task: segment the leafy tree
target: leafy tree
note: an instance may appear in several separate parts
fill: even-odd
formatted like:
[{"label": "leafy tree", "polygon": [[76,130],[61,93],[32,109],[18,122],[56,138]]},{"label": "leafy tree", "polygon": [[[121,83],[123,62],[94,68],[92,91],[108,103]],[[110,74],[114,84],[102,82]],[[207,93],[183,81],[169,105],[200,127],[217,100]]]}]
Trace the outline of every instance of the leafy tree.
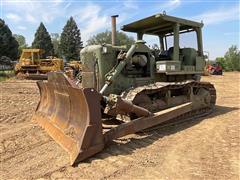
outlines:
[{"label": "leafy tree", "polygon": [[232,45],[225,54],[225,56],[224,56],[228,70],[235,71],[235,70],[240,71],[240,52],[236,45]]},{"label": "leafy tree", "polygon": [[216,58],[216,62],[220,65],[221,65],[224,70],[227,71],[240,71],[240,52],[237,47],[238,46],[232,45],[225,54],[224,57],[220,57]]},{"label": "leafy tree", "polygon": [[35,34],[35,37],[33,42],[32,45],[33,48],[43,49],[46,52],[42,55],[45,56],[52,55],[53,53],[53,45],[51,41],[51,38],[47,30],[42,22],[41,21],[40,25],[37,30]]},{"label": "leafy tree", "polygon": [[20,47],[27,46],[25,37],[23,35],[13,34],[13,36],[17,41]]},{"label": "leafy tree", "polygon": [[22,35],[15,34],[13,35],[17,41],[19,45],[18,49],[19,51],[18,57],[21,55],[22,51],[22,49],[26,49],[28,47],[26,43],[25,37]]},{"label": "leafy tree", "polygon": [[11,66],[13,66],[13,63],[9,57],[5,56],[1,56],[0,59],[0,65]]},{"label": "leafy tree", "polygon": [[[110,44],[111,44],[111,33],[112,35],[111,31],[108,31],[107,29],[107,31],[99,33],[90,38],[87,42],[88,45],[101,44],[105,44],[103,43]],[[117,31],[116,38],[116,44],[119,45],[125,45],[130,46],[135,42],[133,37],[130,37],[125,34],[125,33]]]},{"label": "leafy tree", "polygon": [[74,17],[70,17],[63,29],[63,32],[61,33],[60,42],[60,49],[61,53],[68,61],[71,59],[79,59],[80,50],[82,47],[82,43],[80,34],[80,30],[79,30],[75,21],[73,18]]},{"label": "leafy tree", "polygon": [[51,33],[51,37],[54,51],[53,55],[54,53],[54,56],[58,56],[59,58],[60,52],[59,48],[60,42],[60,35],[57,33]]},{"label": "leafy tree", "polygon": [[224,70],[227,70],[227,65],[224,57],[217,57],[215,61],[216,61],[216,63],[220,65]]},{"label": "leafy tree", "polygon": [[16,60],[18,53],[18,46],[19,46],[17,41],[16,40],[13,36],[11,31],[7,25],[5,24],[4,20],[0,19],[0,59],[3,55],[4,56],[11,58],[12,60]]}]

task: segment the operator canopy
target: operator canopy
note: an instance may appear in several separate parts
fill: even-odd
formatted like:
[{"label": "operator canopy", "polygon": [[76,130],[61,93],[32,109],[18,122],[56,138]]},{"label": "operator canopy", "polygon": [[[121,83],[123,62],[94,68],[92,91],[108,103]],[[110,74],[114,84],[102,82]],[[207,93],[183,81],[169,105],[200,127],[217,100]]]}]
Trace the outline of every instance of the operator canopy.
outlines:
[{"label": "operator canopy", "polygon": [[188,32],[193,31],[197,28],[201,28],[203,27],[203,23],[196,22],[184,19],[166,15],[167,14],[157,14],[152,16],[136,21],[126,25],[123,25],[121,28],[123,31],[140,33],[143,34],[155,35],[159,36],[160,35],[164,35],[168,36],[169,35],[173,35],[173,25],[177,23],[180,25],[180,33]]}]

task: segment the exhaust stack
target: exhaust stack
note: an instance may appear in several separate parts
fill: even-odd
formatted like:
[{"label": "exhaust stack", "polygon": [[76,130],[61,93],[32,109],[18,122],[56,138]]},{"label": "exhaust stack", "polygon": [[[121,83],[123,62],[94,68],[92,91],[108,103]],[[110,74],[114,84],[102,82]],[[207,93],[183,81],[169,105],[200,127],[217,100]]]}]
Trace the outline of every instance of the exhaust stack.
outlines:
[{"label": "exhaust stack", "polygon": [[118,15],[113,15],[112,17],[111,15],[112,23],[112,45],[115,46],[116,44],[116,17],[117,19]]}]

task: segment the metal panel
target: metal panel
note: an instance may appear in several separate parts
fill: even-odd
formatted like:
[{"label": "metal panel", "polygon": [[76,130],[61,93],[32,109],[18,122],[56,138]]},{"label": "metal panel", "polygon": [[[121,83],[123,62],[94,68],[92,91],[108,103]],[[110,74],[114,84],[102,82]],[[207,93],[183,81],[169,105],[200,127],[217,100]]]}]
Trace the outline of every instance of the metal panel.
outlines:
[{"label": "metal panel", "polygon": [[80,161],[102,150],[104,146],[103,141],[100,105],[100,94],[91,88],[86,88],[80,89],[67,80],[64,74],[58,73],[50,75],[48,82],[38,81],[37,83],[41,94],[41,98],[35,113],[32,119],[40,124],[57,143],[69,153],[71,165],[77,161]]},{"label": "metal panel", "polygon": [[180,27],[180,31],[183,31],[192,30],[192,28],[197,27],[203,27],[203,23],[201,23],[184,19],[171,16],[164,14],[158,14],[139,20],[123,26],[120,28],[124,31],[133,32],[141,32],[145,34],[157,35],[164,34],[172,33],[173,31],[173,26],[171,26],[178,22],[181,26]]}]

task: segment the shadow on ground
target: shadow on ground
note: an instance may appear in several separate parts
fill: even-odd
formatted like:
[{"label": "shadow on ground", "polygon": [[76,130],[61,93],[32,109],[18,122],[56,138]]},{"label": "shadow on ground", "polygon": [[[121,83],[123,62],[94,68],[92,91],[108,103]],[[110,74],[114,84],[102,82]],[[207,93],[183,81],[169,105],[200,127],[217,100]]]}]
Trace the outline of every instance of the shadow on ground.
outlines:
[{"label": "shadow on ground", "polygon": [[[199,123],[204,120],[211,121],[211,118],[219,116],[227,113],[233,111],[237,110],[240,108],[232,107],[228,107],[216,105],[214,111],[210,114],[206,116],[197,118],[189,118],[185,120],[180,123],[174,124],[173,123],[169,124],[159,125],[157,126],[142,132],[136,133],[141,136],[137,138],[120,138],[120,141],[127,141],[126,143],[122,143],[114,141],[105,148],[105,149],[94,156],[84,161],[86,163],[90,163],[95,159],[104,159],[110,156],[125,155],[134,153],[132,152],[137,149],[146,147],[152,144],[159,139],[165,136],[179,132],[191,127]],[[76,166],[81,165],[81,162],[75,165]]]}]

